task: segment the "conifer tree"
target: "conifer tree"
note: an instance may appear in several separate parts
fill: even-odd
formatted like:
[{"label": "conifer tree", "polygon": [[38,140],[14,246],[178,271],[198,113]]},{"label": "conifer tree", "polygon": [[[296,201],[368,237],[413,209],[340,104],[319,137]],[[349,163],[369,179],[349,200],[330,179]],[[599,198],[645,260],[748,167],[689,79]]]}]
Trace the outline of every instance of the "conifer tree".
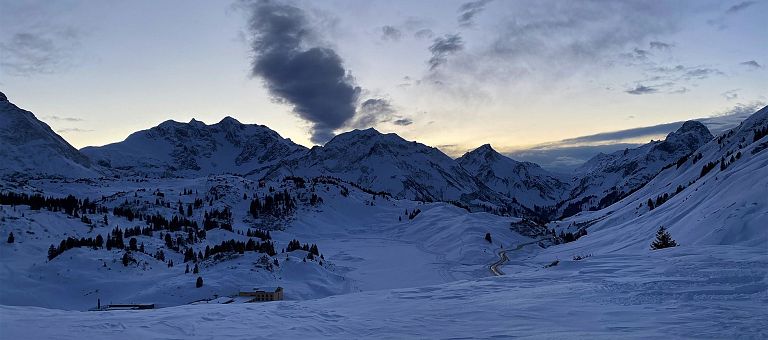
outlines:
[{"label": "conifer tree", "polygon": [[7,240],[7,243],[14,243],[15,239],[15,238],[12,232],[10,232]]},{"label": "conifer tree", "polygon": [[197,280],[196,281],[196,288],[199,288],[203,286],[203,281],[202,277],[198,276]]},{"label": "conifer tree", "polygon": [[676,240],[675,242],[669,233],[664,226],[660,226],[656,234],[656,239],[652,242],[651,247],[652,250],[656,250],[671,247],[677,246]]}]

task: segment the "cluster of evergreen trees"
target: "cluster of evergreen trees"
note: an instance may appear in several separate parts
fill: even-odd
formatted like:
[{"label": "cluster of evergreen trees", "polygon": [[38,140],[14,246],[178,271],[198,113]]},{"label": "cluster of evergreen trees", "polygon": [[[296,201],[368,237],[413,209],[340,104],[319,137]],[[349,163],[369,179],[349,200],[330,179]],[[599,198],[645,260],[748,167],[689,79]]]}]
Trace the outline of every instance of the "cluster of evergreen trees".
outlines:
[{"label": "cluster of evergreen trees", "polygon": [[101,235],[97,235],[96,239],[92,238],[81,238],[69,237],[66,239],[61,241],[58,247],[51,245],[48,251],[48,258],[50,261],[67,250],[75,248],[85,247],[89,248],[96,249],[102,248],[104,241]]},{"label": "cluster of evergreen trees", "polygon": [[409,219],[409,220],[413,220],[421,211],[421,210],[417,208],[415,209],[409,213],[407,209],[405,211],[405,215],[407,215]]},{"label": "cluster of evergreen trees", "polygon": [[276,217],[282,217],[290,214],[296,209],[296,203],[289,193],[287,189],[282,192],[275,192],[265,195],[263,200],[256,196],[250,201],[249,212],[255,219],[265,215]]},{"label": "cluster of evergreen trees", "polygon": [[655,202],[653,199],[649,198],[647,204],[649,208],[649,210],[652,210],[658,207],[663,204],[678,193],[685,189],[680,185],[679,185],[676,191],[676,192],[671,195],[667,193],[661,194],[656,197]]},{"label": "cluster of evergreen trees", "polygon": [[[277,255],[272,241],[261,242],[250,239],[246,242],[239,241],[232,239],[233,240],[224,241],[220,244],[212,247],[206,246],[204,254],[197,254],[202,255],[202,259],[207,259],[218,254],[235,253],[243,254],[246,252],[253,252],[264,253],[272,256]],[[195,261],[192,257],[189,259]],[[186,261],[186,255],[185,257],[185,263]]]},{"label": "cluster of evergreen trees", "polygon": [[700,174],[700,178],[703,177],[716,167],[717,165],[720,161],[718,160],[719,161],[709,162],[703,166]]},{"label": "cluster of evergreen trees", "polygon": [[756,142],[761,139],[767,135],[768,135],[768,126],[765,127],[761,128],[759,128],[759,127],[754,130],[754,133],[753,142]]},{"label": "cluster of evergreen trees", "polygon": [[28,205],[31,210],[39,210],[44,208],[49,211],[58,212],[63,212],[70,216],[79,217],[83,214],[90,214],[103,213],[107,212],[106,208],[100,207],[96,204],[87,198],[83,199],[79,199],[72,195],[62,198],[45,197],[40,194],[34,194],[30,195],[24,193],[0,192],[0,205],[9,205],[13,206],[20,205]]},{"label": "cluster of evergreen trees", "polygon": [[232,214],[228,207],[224,207],[223,210],[214,209],[204,214],[203,226],[205,230],[209,230],[219,228],[230,231],[233,231],[232,222]]},{"label": "cluster of evergreen trees", "polygon": [[721,157],[720,163],[721,167],[721,171],[726,170],[729,165],[733,163],[737,160],[741,158],[742,155],[740,151],[734,155],[730,155],[730,159],[726,160],[726,158],[725,157]]},{"label": "cluster of evergreen trees", "polygon": [[315,255],[318,256],[320,255],[319,250],[316,244],[312,244],[310,247],[310,245],[306,243],[302,245],[299,240],[293,239],[294,240],[290,241],[284,251],[287,252],[291,252],[295,250],[303,250]]},{"label": "cluster of evergreen trees", "polygon": [[262,241],[267,240],[272,240],[271,235],[269,231],[265,231],[260,229],[251,230],[250,227],[246,232],[246,236],[249,237],[257,237],[261,239]]},{"label": "cluster of evergreen trees", "polygon": [[588,234],[586,228],[582,228],[575,233],[569,232],[565,232],[561,231],[554,239],[554,244],[560,244],[572,242]]}]

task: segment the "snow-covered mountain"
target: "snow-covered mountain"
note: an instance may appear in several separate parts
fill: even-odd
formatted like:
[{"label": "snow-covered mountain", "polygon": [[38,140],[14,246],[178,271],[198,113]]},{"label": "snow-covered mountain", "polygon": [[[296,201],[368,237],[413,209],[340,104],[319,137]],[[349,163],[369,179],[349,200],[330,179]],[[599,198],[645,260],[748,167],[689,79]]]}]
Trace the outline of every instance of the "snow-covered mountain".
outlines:
[{"label": "snow-covered mountain", "polygon": [[477,199],[487,202],[499,202],[499,197],[472,176],[454,160],[437,149],[414,141],[408,141],[393,133],[383,134],[372,128],[364,130],[354,130],[337,136],[323,146],[316,146],[300,158],[285,162],[279,167],[273,170],[270,176],[275,178],[285,175],[312,176],[326,175],[343,179],[376,191],[385,191],[399,198],[435,201],[462,201],[468,204]]},{"label": "snow-covered mountain", "polygon": [[30,112],[22,109],[10,102],[4,94],[0,92],[0,146],[0,175],[18,174],[33,175],[51,175],[76,178],[97,176],[97,174],[92,168],[90,160],[53,131],[48,125],[38,119]]},{"label": "snow-covered mountain", "polygon": [[513,199],[523,205],[532,209],[536,206],[542,207],[554,205],[565,199],[570,187],[569,181],[561,176],[549,172],[532,162],[519,162],[502,155],[493,149],[490,145],[486,144],[465,154],[456,161],[473,176],[490,188],[501,194]]},{"label": "snow-covered mountain", "polygon": [[572,229],[587,226],[589,230],[589,236],[582,247],[600,247],[605,250],[647,249],[656,228],[664,225],[679,243],[686,245],[731,245],[764,247],[768,242],[768,201],[765,196],[768,191],[768,106],[748,118],[738,126],[721,134],[693,152],[691,156],[663,170],[644,186],[627,197],[602,210],[582,213],[560,222],[553,222],[555,226]]},{"label": "snow-covered mountain", "polygon": [[565,216],[569,216],[580,211],[604,208],[643,186],[664,168],[673,164],[680,159],[689,155],[714,137],[702,123],[695,121],[687,121],[677,130],[671,133],[662,141],[653,141],[637,148],[620,151],[609,154],[599,154],[591,159],[577,170],[578,175],[574,179],[573,188],[569,194],[569,199],[561,204],[560,210]]},{"label": "snow-covered mountain", "polygon": [[192,177],[228,173],[247,175],[256,174],[284,159],[294,157],[305,152],[306,148],[282,137],[276,132],[263,125],[243,124],[230,117],[226,117],[216,124],[208,125],[194,119],[187,124],[170,120],[150,129],[133,133],[124,141],[99,147],[87,147],[80,150],[95,162],[102,166],[135,174],[153,174],[171,177],[178,176]]}]

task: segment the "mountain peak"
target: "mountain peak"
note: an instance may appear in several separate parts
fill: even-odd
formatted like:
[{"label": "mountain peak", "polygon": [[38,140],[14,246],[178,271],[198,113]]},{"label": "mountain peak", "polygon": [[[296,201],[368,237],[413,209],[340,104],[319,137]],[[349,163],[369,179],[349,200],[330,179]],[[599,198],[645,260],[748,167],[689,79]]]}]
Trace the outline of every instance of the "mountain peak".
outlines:
[{"label": "mountain peak", "polygon": [[3,93],[0,90],[0,102],[8,102],[7,96]]},{"label": "mountain peak", "polygon": [[698,121],[693,120],[689,120],[689,121],[684,122],[682,126],[677,130],[676,129],[675,133],[696,132],[702,132],[707,131],[705,132],[709,133],[709,131],[706,126],[702,123]]},{"label": "mountain peak", "polygon": [[475,149],[470,151],[466,153],[460,158],[465,159],[473,158],[477,157],[486,159],[486,161],[491,161],[492,159],[496,159],[501,156],[490,144],[483,144]]},{"label": "mountain peak", "polygon": [[226,116],[218,123],[216,124],[223,125],[242,125],[242,123],[230,116]]}]

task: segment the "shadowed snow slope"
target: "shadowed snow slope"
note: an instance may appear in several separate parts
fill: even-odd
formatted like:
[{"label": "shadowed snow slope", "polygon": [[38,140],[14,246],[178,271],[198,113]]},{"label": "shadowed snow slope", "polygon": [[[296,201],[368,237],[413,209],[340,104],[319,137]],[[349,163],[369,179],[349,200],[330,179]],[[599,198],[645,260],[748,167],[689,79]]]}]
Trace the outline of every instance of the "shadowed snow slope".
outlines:
[{"label": "shadowed snow slope", "polygon": [[49,126],[36,118],[31,112],[21,109],[10,102],[4,94],[0,93],[0,175],[6,175],[22,173],[26,175],[39,175],[44,174],[75,178],[97,176],[96,172],[92,170],[89,159],[83,155],[52,130]]}]

